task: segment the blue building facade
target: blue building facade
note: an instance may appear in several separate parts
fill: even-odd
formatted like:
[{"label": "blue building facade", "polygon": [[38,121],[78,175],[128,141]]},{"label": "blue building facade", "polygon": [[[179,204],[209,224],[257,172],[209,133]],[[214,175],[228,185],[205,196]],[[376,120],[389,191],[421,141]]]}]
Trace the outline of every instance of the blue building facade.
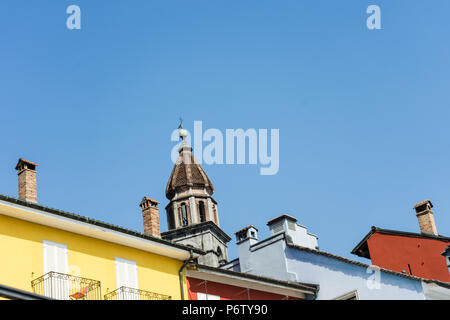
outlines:
[{"label": "blue building facade", "polygon": [[262,241],[258,241],[258,231],[256,227],[250,226],[237,232],[238,258],[229,262],[222,268],[283,280],[316,284],[320,287],[317,299],[322,300],[336,299],[349,300],[407,299],[412,300],[437,299],[450,299],[450,284],[432,280],[427,280],[365,264],[319,250],[317,237],[307,231],[306,227],[299,225],[296,218],[284,215],[268,222],[271,233],[270,237]]}]

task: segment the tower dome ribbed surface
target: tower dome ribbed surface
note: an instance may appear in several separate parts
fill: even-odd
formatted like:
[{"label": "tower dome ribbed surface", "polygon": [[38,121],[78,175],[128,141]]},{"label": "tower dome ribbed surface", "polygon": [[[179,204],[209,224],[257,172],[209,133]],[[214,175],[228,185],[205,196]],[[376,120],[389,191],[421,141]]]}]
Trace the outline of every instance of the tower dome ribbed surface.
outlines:
[{"label": "tower dome ribbed surface", "polygon": [[187,145],[182,145],[180,148],[180,154],[170,176],[166,189],[166,197],[170,200],[174,197],[176,193],[193,188],[205,188],[209,195],[213,195],[214,188],[209,178],[202,167],[195,158],[192,153],[192,148]]}]

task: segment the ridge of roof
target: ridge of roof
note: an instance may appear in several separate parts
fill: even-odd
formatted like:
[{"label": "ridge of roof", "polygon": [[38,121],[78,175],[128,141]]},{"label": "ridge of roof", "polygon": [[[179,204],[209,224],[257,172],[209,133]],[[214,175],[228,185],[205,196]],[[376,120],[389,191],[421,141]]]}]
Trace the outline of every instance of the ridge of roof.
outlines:
[{"label": "ridge of roof", "polygon": [[47,213],[53,214],[57,216],[63,217],[108,229],[125,234],[137,237],[142,239],[147,240],[153,241],[180,249],[188,251],[192,251],[199,254],[205,254],[202,250],[174,243],[170,241],[159,238],[152,236],[136,231],[102,221],[83,216],[77,214],[64,211],[56,209],[14,198],[4,195],[0,194],[0,200],[1,200],[26,207],[43,211]]}]

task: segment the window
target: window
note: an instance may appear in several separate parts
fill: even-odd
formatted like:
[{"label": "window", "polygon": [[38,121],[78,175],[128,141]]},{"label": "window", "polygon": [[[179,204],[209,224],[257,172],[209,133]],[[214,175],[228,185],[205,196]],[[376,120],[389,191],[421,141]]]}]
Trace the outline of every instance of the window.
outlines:
[{"label": "window", "polygon": [[197,300],[220,300],[220,296],[209,294],[201,293],[197,293]]},{"label": "window", "polygon": [[[126,287],[136,289],[138,289],[138,284],[137,265],[135,261],[128,260],[116,257],[115,259],[116,271],[117,288]],[[139,294],[133,293],[120,292],[118,296],[118,300],[139,300]]]},{"label": "window", "polygon": [[68,251],[66,245],[44,240],[43,243],[43,249],[44,275],[51,271],[66,274],[68,273]]},{"label": "window", "polygon": [[181,212],[181,218],[182,224],[183,226],[187,226],[188,224],[187,209],[186,204],[182,203],[180,208]]},{"label": "window", "polygon": [[205,222],[206,220],[205,206],[203,201],[200,201],[199,204],[199,208],[200,222]]},{"label": "window", "polygon": [[[63,274],[68,274],[68,251],[66,245],[45,240],[43,242],[43,266],[44,276],[50,272],[55,272]],[[70,283],[68,279],[58,279],[57,281],[47,280],[44,281],[44,295],[59,300],[68,300],[70,297],[69,293],[70,291]]]}]

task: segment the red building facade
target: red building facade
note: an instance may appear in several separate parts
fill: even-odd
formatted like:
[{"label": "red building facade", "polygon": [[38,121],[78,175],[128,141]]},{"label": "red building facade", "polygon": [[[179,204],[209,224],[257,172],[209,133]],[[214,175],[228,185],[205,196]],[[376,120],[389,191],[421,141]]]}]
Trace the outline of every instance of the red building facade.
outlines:
[{"label": "red building facade", "polygon": [[373,227],[371,231],[355,248],[352,252],[359,256],[371,259],[372,264],[383,268],[424,278],[450,282],[450,275],[446,259],[442,254],[450,244],[450,238],[445,237],[381,229]]},{"label": "red building facade", "polygon": [[212,300],[301,300],[303,299],[282,295],[236,286],[219,283],[211,281],[192,278],[188,278],[188,300],[206,300],[204,299]]},{"label": "red building facade", "polygon": [[434,218],[433,203],[429,200],[425,200],[415,204],[414,208],[421,233],[414,233],[382,229],[374,227],[353,250],[352,253],[365,258],[371,259],[372,264],[387,269],[427,279],[438,280],[446,282],[450,282],[450,276],[447,258],[445,253],[450,243],[450,238],[438,234]]},{"label": "red building facade", "polygon": [[300,300],[315,299],[318,290],[317,286],[309,284],[303,284],[295,282],[287,282],[259,276],[210,267],[198,265],[196,270],[187,270],[187,287],[189,300]]}]

